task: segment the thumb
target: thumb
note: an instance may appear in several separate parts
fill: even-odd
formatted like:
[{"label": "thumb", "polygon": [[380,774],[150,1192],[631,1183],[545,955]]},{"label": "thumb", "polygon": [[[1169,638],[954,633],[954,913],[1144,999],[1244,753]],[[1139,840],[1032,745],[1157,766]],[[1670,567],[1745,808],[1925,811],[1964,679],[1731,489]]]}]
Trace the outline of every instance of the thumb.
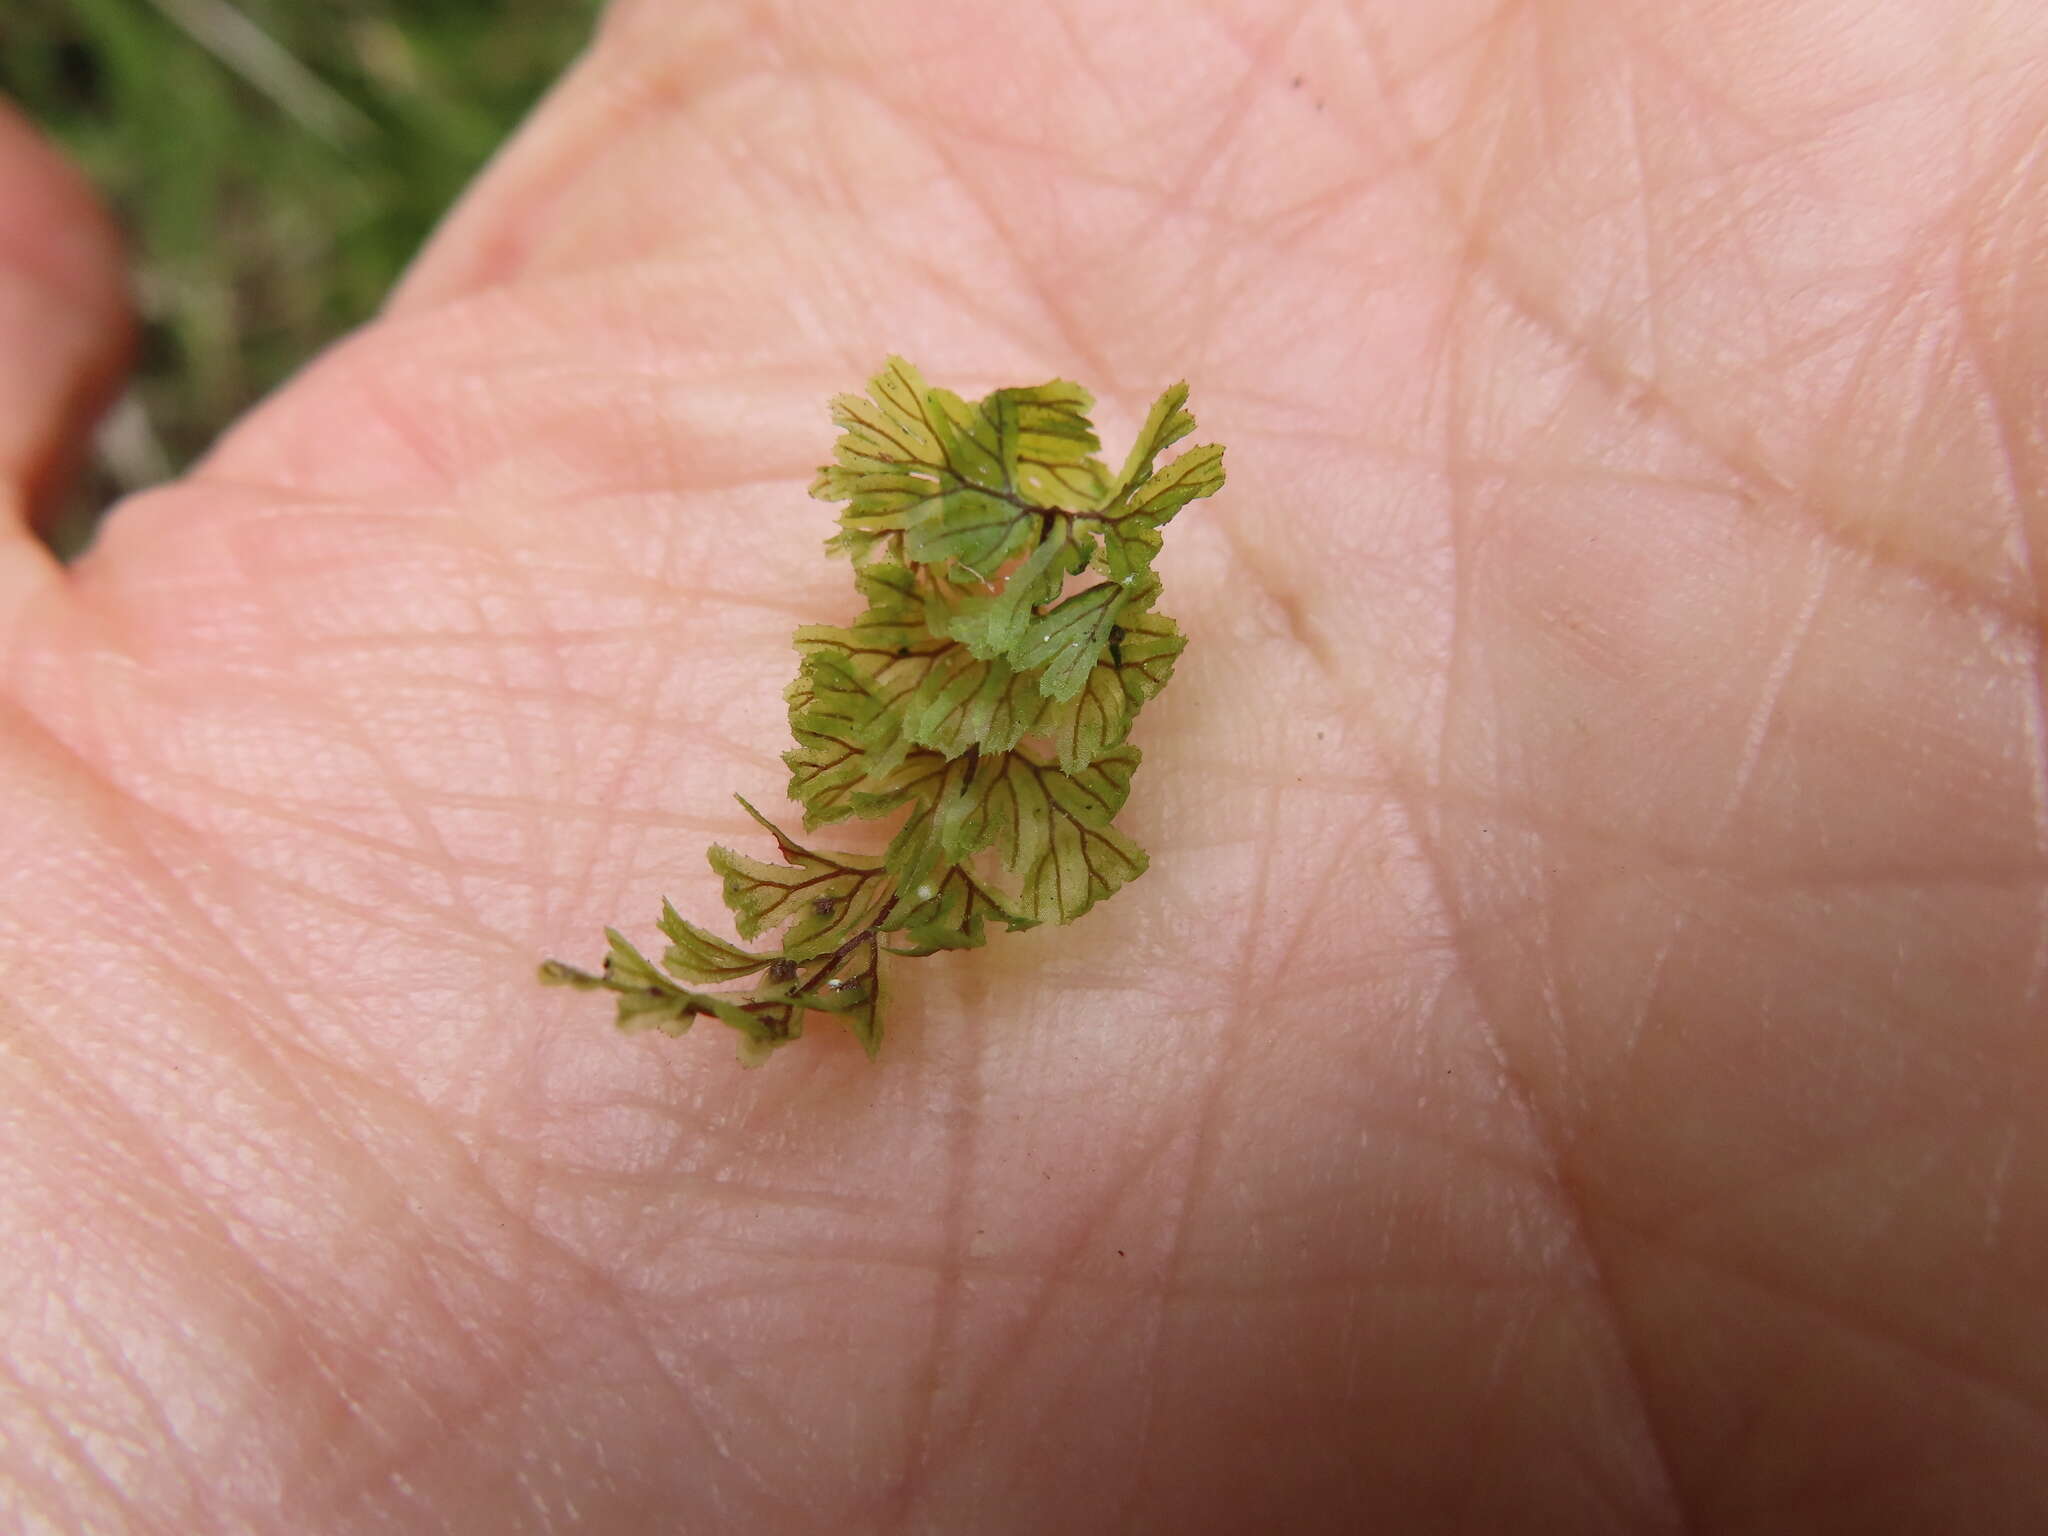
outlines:
[{"label": "thumb", "polygon": [[31,522],[52,503],[94,419],[120,376],[131,339],[119,244],[112,224],[83,180],[5,103],[0,101],[0,619],[5,617],[28,583],[54,569],[31,536]]}]

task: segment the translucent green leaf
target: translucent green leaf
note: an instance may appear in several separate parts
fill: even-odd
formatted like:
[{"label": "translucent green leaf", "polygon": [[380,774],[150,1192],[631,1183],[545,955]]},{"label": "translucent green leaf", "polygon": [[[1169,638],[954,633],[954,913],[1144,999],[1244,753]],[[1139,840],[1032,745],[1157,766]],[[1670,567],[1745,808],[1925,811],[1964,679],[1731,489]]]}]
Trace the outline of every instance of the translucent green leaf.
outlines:
[{"label": "translucent green leaf", "polygon": [[957,780],[972,771],[963,758],[946,765],[938,780],[942,797],[918,805],[891,841],[884,855],[884,867],[894,887],[907,902],[920,903],[931,900],[937,893],[940,880],[959,855],[949,855],[938,810],[940,803],[958,804]]},{"label": "translucent green leaf", "polygon": [[[1101,754],[1088,768],[1070,775],[1019,750],[987,757],[972,754],[948,762],[926,801],[899,832],[884,856],[884,868],[908,901],[930,901],[947,869],[992,846],[1011,873],[1024,878],[1042,861],[1055,823],[1069,820],[1088,827],[1106,827],[1127,798],[1129,782],[1141,757],[1136,748],[1126,745]],[[1045,913],[1017,905],[1010,910],[1037,922]]]},{"label": "translucent green leaf", "polygon": [[789,795],[804,805],[808,828],[852,816],[875,816],[902,802],[900,768],[909,746],[922,740],[915,727],[952,681],[952,667],[965,651],[954,641],[932,633],[926,621],[930,604],[907,567],[877,564],[859,573],[861,586],[870,608],[849,626],[804,625],[795,636],[805,663],[786,694],[797,748],[784,756],[792,771]]},{"label": "translucent green leaf", "polygon": [[551,961],[541,967],[540,978],[544,984],[611,991],[616,997],[616,1024],[623,1031],[653,1028],[675,1036],[686,1033],[697,1016],[712,1015],[741,1033],[740,1056],[743,1063],[756,1066],[776,1048],[801,1035],[801,1008],[783,999],[752,1000],[701,993],[675,986],[615,929],[605,929],[609,948],[601,973],[593,974]]},{"label": "translucent green leaf", "polygon": [[[1072,921],[1146,868],[1146,854],[1114,827],[1140,756],[1128,739],[1138,712],[1167,684],[1185,639],[1155,607],[1162,524],[1223,484],[1222,448],[1205,445],[1165,458],[1195,427],[1180,383],[1156,400],[1118,476],[1100,463],[1087,392],[1064,380],[996,391],[975,402],[930,386],[910,364],[892,357],[864,393],[834,400],[839,436],[812,494],[843,503],[832,549],[851,558],[865,609],[849,623],[804,625],[794,635],[801,667],[785,693],[794,745],[785,758],[806,825],[905,813],[881,858],[812,851],[745,807],[775,839],[780,864],[715,846],[708,854],[743,940],[776,934],[780,949],[758,954],[685,921],[664,902],[660,925],[670,941],[659,970],[614,931],[601,973],[549,963],[544,981],[613,992],[622,1026],[682,1032],[699,1016],[717,1016],[737,1032],[743,1061],[758,1062],[801,1032],[807,1010],[840,1016],[872,1057],[882,1039],[880,951],[917,956],[982,945],[990,927]],[[693,983],[746,982],[753,990],[720,995],[691,990]],[[1066,596],[1065,581],[1090,570],[1109,579]]]},{"label": "translucent green leaf", "polygon": [[794,958],[830,949],[886,891],[886,883],[877,877],[882,861],[870,857],[841,853],[823,856],[793,842],[743,800],[747,812],[774,836],[785,864],[775,865],[745,857],[719,845],[708,850],[707,859],[723,880],[725,901],[743,938],[753,940],[763,932],[789,927],[782,954]]},{"label": "translucent green leaf", "polygon": [[1088,766],[1105,750],[1121,743],[1128,734],[1136,710],[1117,667],[1106,658],[1089,672],[1081,689],[1066,701],[1048,701],[1035,733],[1049,740],[1059,754],[1061,770],[1074,773]]},{"label": "translucent green leaf", "polygon": [[1106,469],[1093,455],[1101,446],[1087,414],[1094,401],[1087,391],[1067,381],[1056,380],[1040,386],[998,392],[1016,403],[1016,431],[1012,483],[1016,492],[1031,504],[1075,511],[1091,510],[1102,505],[1111,490]]},{"label": "translucent green leaf", "polygon": [[1157,527],[1140,516],[1126,512],[1103,524],[1102,568],[1115,584],[1150,578],[1153,561],[1163,547],[1163,539]]},{"label": "translucent green leaf", "polygon": [[1054,817],[1042,850],[1023,872],[1015,906],[1019,913],[1038,921],[1071,922],[1146,870],[1149,861],[1140,847],[1109,825],[1093,826],[1068,816]]},{"label": "translucent green leaf", "polygon": [[[1002,784],[991,796],[990,816],[996,832],[994,843],[1008,871],[1027,880],[1049,852],[1053,827],[1063,821],[1105,829],[1124,803],[1141,754],[1127,744],[1101,755],[1088,769],[1070,775],[1012,753]],[[1045,921],[1047,914],[1021,902],[1013,908],[1022,915]]]},{"label": "translucent green leaf", "polygon": [[910,957],[924,957],[944,950],[978,948],[987,941],[981,923],[975,922],[971,929],[943,923],[909,925],[904,931],[909,944],[884,946],[888,953]]},{"label": "translucent green leaf", "polygon": [[1008,906],[1020,917],[1036,922],[1069,923],[1145,869],[1144,852],[1109,824],[1123,805],[1139,756],[1136,749],[1126,746],[1104,755],[1087,770],[1072,776],[1012,753],[1000,785],[989,797],[999,852],[1019,885]]},{"label": "translucent green leaf", "polygon": [[813,895],[783,933],[783,957],[803,961],[831,952],[878,919],[894,894],[887,881],[877,878],[856,882],[843,896],[831,891]]},{"label": "translucent green leaf", "polygon": [[978,660],[965,647],[957,646],[935,658],[902,712],[904,733],[910,741],[952,758],[974,747],[987,752],[1005,752],[1037,727],[1049,704],[1035,674],[1018,672],[1001,660]]},{"label": "translucent green leaf", "polygon": [[1024,551],[1036,531],[1036,518],[1016,503],[996,494],[972,488],[956,488],[936,497],[905,525],[907,558],[918,564],[950,564],[956,579],[987,580],[1011,557]]},{"label": "translucent green leaf", "polygon": [[803,1005],[815,1010],[831,1013],[842,1019],[871,1060],[878,1056],[882,1035],[878,939],[871,934],[816,976],[804,978]]},{"label": "translucent green leaf", "polygon": [[942,444],[946,464],[967,484],[1005,494],[1013,488],[1010,469],[1015,453],[1015,411],[1000,392],[981,402],[969,403],[950,390],[934,389],[928,392],[929,413]]},{"label": "translucent green leaf", "polygon": [[1154,403],[1132,446],[1115,487],[1118,496],[1151,476],[1158,455],[1190,433],[1195,427],[1194,418],[1184,409],[1189,390],[1185,382],[1178,382],[1164,391]]},{"label": "translucent green leaf", "polygon": [[1106,661],[1114,667],[1135,704],[1141,704],[1161,692],[1171,677],[1174,662],[1185,648],[1186,639],[1172,618],[1135,601],[1118,616],[1119,634],[1113,635]]},{"label": "translucent green leaf", "polygon": [[851,813],[851,793],[886,779],[912,745],[904,733],[904,715],[887,683],[857,669],[848,655],[820,646],[813,649],[785,693],[795,747],[783,755],[790,772],[788,796],[802,805],[807,829],[842,819]]},{"label": "translucent green leaf", "polygon": [[865,787],[850,796],[856,816],[869,818],[885,815],[906,803],[916,801],[928,804],[935,799],[948,767],[947,760],[934,750],[920,749],[908,754],[892,773],[871,787]]},{"label": "translucent green leaf", "polygon": [[1128,744],[1102,755],[1087,769],[1071,775],[1018,751],[979,761],[963,757],[948,764],[937,798],[908,822],[885,856],[885,865],[908,901],[929,902],[939,894],[949,869],[991,845],[1018,883],[1016,895],[999,899],[1008,915],[1031,922],[1069,922],[1144,870],[1147,861],[1141,849],[1110,825],[1125,800],[1141,754]]},{"label": "translucent green leaf", "polygon": [[834,450],[835,462],[821,469],[811,487],[813,497],[849,503],[841,517],[841,533],[827,544],[829,549],[846,554],[860,566],[882,545],[889,545],[901,560],[901,535],[907,513],[942,492],[938,477],[946,461],[927,404],[928,387],[914,366],[893,356],[870,382],[868,395],[841,394],[832,400],[832,417],[843,430]]},{"label": "translucent green leaf", "polygon": [[804,625],[796,630],[793,642],[802,656],[821,649],[833,651],[850,659],[864,659],[873,671],[918,651],[944,646],[945,638],[934,635],[926,621],[925,601],[912,570],[897,564],[875,563],[856,573],[857,584],[869,607],[848,626]]},{"label": "translucent green leaf", "polygon": [[840,536],[828,545],[865,564],[885,545],[900,563],[956,562],[975,573],[992,572],[1030,536],[1030,518],[1011,496],[1000,424],[979,406],[970,406],[951,393],[931,389],[909,363],[894,357],[870,383],[868,398],[845,394],[834,399],[833,415],[842,428],[833,464],[820,469],[811,492],[820,499],[845,501]]},{"label": "translucent green leaf", "polygon": [[670,974],[687,981],[709,983],[731,982],[765,969],[777,957],[745,951],[682,919],[670,903],[664,901],[659,927],[672,942],[662,958],[663,968]]},{"label": "translucent green leaf", "polygon": [[930,390],[928,413],[943,444],[949,464],[969,483],[1040,506],[1079,510],[1098,508],[1110,490],[1106,468],[1092,456],[1100,445],[1087,415],[1093,397],[1072,382],[1055,380],[1039,386],[999,389],[972,406],[946,390]]},{"label": "translucent green leaf", "polygon": [[1108,647],[1119,614],[1128,601],[1149,601],[1149,593],[1139,594],[1114,582],[1106,582],[1081,591],[1035,619],[1026,635],[1010,654],[1011,663],[1020,669],[1041,669],[1039,683],[1042,692],[1054,700],[1068,700],[1079,692]]},{"label": "translucent green leaf", "polygon": [[1164,524],[1191,501],[1209,496],[1221,489],[1225,479],[1222,463],[1224,447],[1211,443],[1191,449],[1130,490],[1126,504],[1131,510],[1156,526]]},{"label": "translucent green leaf", "polygon": [[1030,763],[1031,768],[1046,787],[1048,798],[1067,816],[1089,826],[1106,826],[1121,811],[1128,797],[1130,783],[1143,757],[1138,748],[1127,743],[1101,755],[1087,770],[1066,774],[1047,764]]},{"label": "translucent green leaf", "polygon": [[985,923],[997,920],[1013,931],[1033,925],[1010,912],[1000,899],[965,867],[957,865],[947,870],[926,898],[900,905],[886,927],[891,931],[900,931],[909,942],[907,947],[890,947],[892,953],[911,955],[928,954],[943,949],[975,948],[985,942]]},{"label": "translucent green leaf", "polygon": [[1123,743],[1140,708],[1163,689],[1186,639],[1167,615],[1127,606],[1112,629],[1102,658],[1088,674],[1084,686],[1069,699],[1050,702],[1032,732],[1051,741],[1059,753],[1061,769],[1072,774],[1088,766],[1103,752]]},{"label": "translucent green leaf", "polygon": [[834,403],[834,417],[843,428],[833,463],[820,471],[811,492],[822,499],[846,501],[839,537],[829,546],[864,564],[884,545],[901,561],[939,565],[975,580],[991,579],[1006,561],[1030,548],[1045,510],[1092,511],[1101,506],[1111,490],[1106,468],[1092,456],[1099,444],[1085,413],[1092,400],[1080,387],[1058,380],[1030,388],[998,390],[975,404],[930,386],[906,363],[894,357],[870,385],[869,397],[841,396]]},{"label": "translucent green leaf", "polygon": [[617,1022],[620,1028],[657,1027],[677,1036],[686,1032],[702,1010],[691,1006],[691,994],[666,977],[615,929],[605,929],[609,948],[600,973],[592,973],[552,961],[541,966],[540,977],[544,984],[574,987],[581,990],[607,990],[617,994]]},{"label": "translucent green leaf", "polygon": [[1006,783],[1013,763],[1023,761],[1017,753],[988,756],[970,753],[946,762],[940,775],[927,783],[920,807],[902,827],[884,855],[884,866],[905,901],[920,903],[930,901],[937,894],[946,871],[989,845],[1000,835],[1000,815],[1014,803],[1015,790]]},{"label": "translucent green leaf", "polygon": [[1073,567],[1074,546],[1063,534],[1041,540],[1020,565],[1007,576],[1000,592],[985,596],[972,596],[956,604],[947,617],[944,631],[967,647],[976,658],[987,660],[1006,655],[1022,641],[1035,615],[1035,607],[1058,596],[1063,578]]},{"label": "translucent green leaf", "polygon": [[1160,527],[1188,502],[1214,493],[1224,485],[1221,445],[1196,446],[1161,469],[1155,465],[1159,455],[1194,429],[1194,419],[1184,408],[1188,389],[1183,382],[1166,390],[1154,404],[1111,494],[1100,512],[1105,570],[1116,581],[1149,572],[1161,545]]}]

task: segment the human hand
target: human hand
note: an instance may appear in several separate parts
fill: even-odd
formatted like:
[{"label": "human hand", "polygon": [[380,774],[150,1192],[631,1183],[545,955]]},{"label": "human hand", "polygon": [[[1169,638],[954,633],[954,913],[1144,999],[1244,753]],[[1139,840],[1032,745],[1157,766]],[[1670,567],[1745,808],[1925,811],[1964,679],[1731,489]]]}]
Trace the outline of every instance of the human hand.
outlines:
[{"label": "human hand", "polygon": [[[1727,7],[858,9],[640,3],[616,11],[601,43],[451,221],[382,319],[258,412],[183,482],[122,507],[87,560],[59,573],[16,522],[0,543],[0,1171],[8,1262],[0,1479],[29,1528],[208,1530],[2002,1530],[2040,1524],[2048,1337],[2042,985],[2048,966],[2048,745],[2041,686],[2047,97],[2035,9]],[[820,405],[894,349],[964,393],[1061,374],[1094,388],[1113,448],[1160,385],[1185,374],[1232,484],[1180,522],[1160,568],[1191,648],[1139,729],[1147,760],[1126,815],[1152,872],[1082,923],[898,967],[882,1064],[826,1025],[752,1074],[710,1025],[683,1042],[612,1035],[602,1003],[534,986],[537,957],[589,955],[602,921],[718,912],[702,844],[750,836],[730,793],[773,801],[792,625],[850,609],[805,482],[831,440]],[[0,469],[21,487],[62,448],[120,335],[106,238],[55,166],[12,131],[0,143]]]}]

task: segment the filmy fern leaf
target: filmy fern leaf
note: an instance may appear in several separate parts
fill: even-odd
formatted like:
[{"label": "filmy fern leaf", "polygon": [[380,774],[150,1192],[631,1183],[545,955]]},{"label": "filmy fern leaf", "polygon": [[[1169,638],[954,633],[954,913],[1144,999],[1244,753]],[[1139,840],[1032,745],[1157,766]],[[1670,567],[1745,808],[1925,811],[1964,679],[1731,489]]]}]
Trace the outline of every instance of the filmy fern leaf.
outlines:
[{"label": "filmy fern leaf", "polygon": [[[929,385],[911,364],[892,357],[864,395],[840,395],[831,406],[841,435],[811,494],[844,504],[829,551],[849,558],[865,610],[849,622],[798,628],[799,671],[786,693],[794,747],[783,756],[807,830],[851,818],[904,817],[883,857],[813,850],[740,802],[775,842],[779,863],[714,846],[707,854],[741,939],[774,947],[744,949],[684,920],[665,902],[659,926],[670,942],[657,966],[614,930],[600,971],[546,962],[542,981],[614,993],[619,1026],[682,1033],[699,1017],[715,1017],[739,1033],[741,1060],[755,1065],[801,1034],[808,1011],[840,1017],[872,1058],[883,1040],[881,957],[980,947],[992,922],[1012,930],[1073,920],[1146,870],[1146,854],[1114,825],[1140,758],[1127,739],[1140,709],[1166,686],[1186,639],[1157,605],[1160,529],[1187,504],[1222,488],[1222,447],[1202,445],[1160,462],[1194,428],[1183,383],[1160,395],[1118,475],[1099,461],[1088,392],[1067,381],[997,391],[974,403]],[[745,993],[696,990],[753,979]]]}]

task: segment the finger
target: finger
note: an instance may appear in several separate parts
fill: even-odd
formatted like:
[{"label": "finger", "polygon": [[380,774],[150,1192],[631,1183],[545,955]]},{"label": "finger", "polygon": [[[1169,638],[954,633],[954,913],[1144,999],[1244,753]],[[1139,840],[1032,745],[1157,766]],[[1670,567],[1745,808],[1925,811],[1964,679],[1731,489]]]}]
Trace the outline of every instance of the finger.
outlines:
[{"label": "finger", "polygon": [[14,570],[33,556],[26,532],[35,518],[49,510],[89,431],[120,375],[131,339],[119,244],[113,225],[82,178],[11,108],[0,102],[0,550],[0,571]]}]

